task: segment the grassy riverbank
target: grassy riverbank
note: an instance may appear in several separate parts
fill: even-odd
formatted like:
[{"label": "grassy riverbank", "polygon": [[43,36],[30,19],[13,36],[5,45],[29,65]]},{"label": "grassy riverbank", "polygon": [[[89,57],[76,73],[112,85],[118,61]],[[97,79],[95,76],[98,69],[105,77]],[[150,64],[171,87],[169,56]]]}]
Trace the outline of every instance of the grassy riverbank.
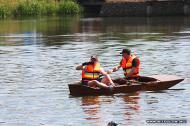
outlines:
[{"label": "grassy riverbank", "polygon": [[60,0],[60,2],[56,2],[55,0],[0,0],[0,18],[12,17],[23,16],[29,16],[48,15],[70,15],[79,14],[81,10],[80,6],[75,2],[72,0]]}]

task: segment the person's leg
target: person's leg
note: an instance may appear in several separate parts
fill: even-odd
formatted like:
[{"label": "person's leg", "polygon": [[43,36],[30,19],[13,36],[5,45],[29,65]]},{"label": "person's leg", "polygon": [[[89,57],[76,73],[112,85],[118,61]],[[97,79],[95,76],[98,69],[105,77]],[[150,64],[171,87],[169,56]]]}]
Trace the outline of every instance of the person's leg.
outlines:
[{"label": "person's leg", "polygon": [[115,85],[112,80],[112,83],[107,77],[103,77],[105,78],[102,78],[101,83],[103,83],[109,86],[115,86]]},{"label": "person's leg", "polygon": [[98,80],[92,80],[94,81],[89,81],[88,84],[90,86],[96,86],[104,88],[106,88],[110,87],[105,84],[97,81]]},{"label": "person's leg", "polygon": [[110,85],[110,83],[107,77],[103,77],[101,80],[101,83],[103,83],[107,85]]}]

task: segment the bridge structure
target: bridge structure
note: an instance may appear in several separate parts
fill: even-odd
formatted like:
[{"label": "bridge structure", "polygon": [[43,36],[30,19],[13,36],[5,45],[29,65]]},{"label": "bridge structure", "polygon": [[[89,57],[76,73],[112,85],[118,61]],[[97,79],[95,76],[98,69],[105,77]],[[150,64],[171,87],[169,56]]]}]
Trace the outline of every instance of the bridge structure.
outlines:
[{"label": "bridge structure", "polygon": [[80,4],[84,8],[84,12],[90,14],[100,14],[104,16],[155,16],[174,15],[190,15],[190,0],[76,0],[76,2]]},{"label": "bridge structure", "polygon": [[85,12],[90,13],[99,14],[101,10],[101,8],[105,2],[105,0],[76,0],[78,4],[79,3],[82,7],[83,6]]}]

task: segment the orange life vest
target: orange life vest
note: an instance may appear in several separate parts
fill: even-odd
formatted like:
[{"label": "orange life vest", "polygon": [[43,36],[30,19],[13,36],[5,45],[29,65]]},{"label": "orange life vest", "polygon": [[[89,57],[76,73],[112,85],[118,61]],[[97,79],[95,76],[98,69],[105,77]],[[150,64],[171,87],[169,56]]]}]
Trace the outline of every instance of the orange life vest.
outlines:
[{"label": "orange life vest", "polygon": [[121,63],[121,67],[122,67],[124,71],[124,75],[128,77],[128,76],[132,69],[132,62],[134,58],[137,58],[138,60],[138,65],[135,70],[135,71],[132,76],[129,77],[134,77],[139,76],[140,62],[139,58],[135,55],[131,55],[129,59],[128,58],[128,62],[125,58],[122,58]]},{"label": "orange life vest", "polygon": [[86,65],[82,71],[82,80],[95,80],[99,78],[100,74],[100,64],[97,62],[98,63]]}]

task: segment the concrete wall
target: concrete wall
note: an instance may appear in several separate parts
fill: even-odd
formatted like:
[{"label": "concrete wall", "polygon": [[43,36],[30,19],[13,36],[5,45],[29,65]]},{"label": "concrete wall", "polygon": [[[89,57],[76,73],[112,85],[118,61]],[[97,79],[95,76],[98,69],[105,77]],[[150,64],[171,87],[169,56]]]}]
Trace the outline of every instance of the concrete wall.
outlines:
[{"label": "concrete wall", "polygon": [[102,7],[100,13],[103,16],[179,16],[177,15],[184,16],[182,15],[190,16],[190,4],[189,2],[175,1],[152,1],[150,2],[138,2],[120,3],[104,3]]}]

